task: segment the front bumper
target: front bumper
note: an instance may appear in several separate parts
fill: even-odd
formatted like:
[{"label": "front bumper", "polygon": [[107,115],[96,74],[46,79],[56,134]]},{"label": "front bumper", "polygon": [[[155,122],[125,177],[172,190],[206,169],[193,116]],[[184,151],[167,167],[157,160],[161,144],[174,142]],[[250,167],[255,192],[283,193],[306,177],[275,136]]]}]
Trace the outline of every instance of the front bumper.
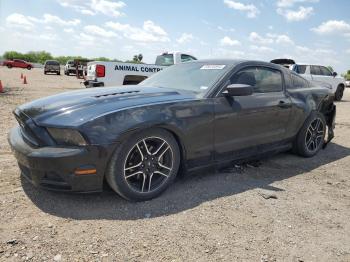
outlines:
[{"label": "front bumper", "polygon": [[[16,158],[22,175],[30,181],[35,186],[47,189],[60,191],[83,192],[102,192],[104,172],[109,155],[106,151],[97,146],[81,147],[48,147],[34,148],[27,144],[23,139],[21,132],[20,127],[15,127],[9,132],[8,140]],[[74,171],[79,168],[88,168],[96,168],[97,172],[95,174],[81,175],[75,175]]]}]

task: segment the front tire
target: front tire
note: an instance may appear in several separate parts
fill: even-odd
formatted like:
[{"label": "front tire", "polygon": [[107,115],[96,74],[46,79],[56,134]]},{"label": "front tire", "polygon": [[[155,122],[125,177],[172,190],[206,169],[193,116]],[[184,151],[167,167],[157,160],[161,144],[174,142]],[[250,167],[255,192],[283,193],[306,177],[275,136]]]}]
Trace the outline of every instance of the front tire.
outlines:
[{"label": "front tire", "polygon": [[27,66],[27,70],[31,70],[33,68],[31,66]]},{"label": "front tire", "polygon": [[7,66],[10,70],[12,67],[12,65],[8,64]]},{"label": "front tire", "polygon": [[337,101],[341,101],[341,100],[343,96],[344,90],[344,86],[340,85],[337,87],[337,89],[335,93],[335,100]]},{"label": "front tire", "polygon": [[305,122],[301,129],[300,129],[294,144],[294,151],[301,156],[306,157],[311,157],[317,154],[324,144],[324,140],[326,131],[326,121],[324,115],[319,112],[315,111],[311,113],[311,114]]},{"label": "front tire", "polygon": [[155,128],[142,131],[130,137],[117,148],[112,157],[106,175],[107,181],[113,190],[126,199],[134,201],[144,201],[149,200],[158,196],[173,182],[178,172],[180,161],[180,154],[178,145],[174,137],[164,129]]}]

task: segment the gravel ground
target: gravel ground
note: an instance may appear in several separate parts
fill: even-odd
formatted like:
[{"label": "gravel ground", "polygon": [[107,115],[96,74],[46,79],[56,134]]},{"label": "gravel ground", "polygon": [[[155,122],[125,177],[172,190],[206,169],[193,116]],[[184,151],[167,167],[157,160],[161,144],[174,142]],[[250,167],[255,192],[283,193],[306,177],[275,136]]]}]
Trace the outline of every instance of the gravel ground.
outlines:
[{"label": "gravel ground", "polygon": [[[19,169],[7,143],[7,134],[12,125],[16,124],[11,112],[16,106],[34,99],[69,90],[83,88],[75,77],[44,75],[40,69],[30,70],[0,68],[0,78],[7,92],[0,95],[1,114],[0,133],[0,261],[194,261],[350,261],[350,119],[350,89],[346,90],[344,101],[338,103],[336,137],[331,144],[314,158],[306,159],[286,153],[262,160],[259,166],[234,167],[223,172],[208,172],[181,178],[160,197],[151,201],[140,203],[130,203],[120,198],[108,188],[101,194],[83,195],[56,193],[36,189],[20,177]],[[20,77],[21,72],[27,75],[28,85],[22,85]]]}]

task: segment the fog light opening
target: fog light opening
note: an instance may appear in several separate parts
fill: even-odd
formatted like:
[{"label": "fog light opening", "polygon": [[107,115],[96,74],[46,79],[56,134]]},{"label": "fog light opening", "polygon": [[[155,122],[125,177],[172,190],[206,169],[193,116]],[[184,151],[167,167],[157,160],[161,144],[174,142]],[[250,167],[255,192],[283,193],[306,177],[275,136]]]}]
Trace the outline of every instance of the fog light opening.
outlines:
[{"label": "fog light opening", "polygon": [[74,174],[78,176],[83,175],[90,175],[98,173],[96,172],[98,171],[94,168],[79,168],[75,170]]}]

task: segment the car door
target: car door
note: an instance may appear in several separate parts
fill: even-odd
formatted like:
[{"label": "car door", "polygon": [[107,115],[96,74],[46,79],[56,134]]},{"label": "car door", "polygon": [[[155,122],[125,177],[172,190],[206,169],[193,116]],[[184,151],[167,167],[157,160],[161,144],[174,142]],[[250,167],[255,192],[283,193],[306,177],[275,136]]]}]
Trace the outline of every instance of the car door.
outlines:
[{"label": "car door", "polygon": [[312,65],[311,64],[311,69],[310,71],[312,75],[312,77],[314,81],[318,81],[324,83],[330,84],[331,85],[333,90],[335,90],[337,86],[331,72],[326,68],[322,66]]},{"label": "car door", "polygon": [[215,156],[216,160],[225,160],[242,157],[248,154],[256,152],[258,145],[260,150],[263,146],[270,147],[275,143],[279,142],[286,138],[286,129],[291,110],[291,100],[286,95],[284,91],[284,81],[282,72],[272,68],[260,66],[253,66],[244,68],[233,74],[228,81],[224,84],[223,88],[230,84],[247,84],[253,86],[254,92],[251,96],[230,97],[220,94],[215,98],[214,105],[215,118],[214,119],[214,136]]},{"label": "car door", "polygon": [[20,60],[16,59],[12,60],[14,61],[13,66],[16,67],[20,67],[21,63],[20,64]]},{"label": "car door", "polygon": [[326,67],[324,66],[320,66],[321,76],[324,80],[324,82],[326,82],[332,85],[332,89],[336,90],[336,88],[338,84],[338,80],[334,77],[332,72]]}]

